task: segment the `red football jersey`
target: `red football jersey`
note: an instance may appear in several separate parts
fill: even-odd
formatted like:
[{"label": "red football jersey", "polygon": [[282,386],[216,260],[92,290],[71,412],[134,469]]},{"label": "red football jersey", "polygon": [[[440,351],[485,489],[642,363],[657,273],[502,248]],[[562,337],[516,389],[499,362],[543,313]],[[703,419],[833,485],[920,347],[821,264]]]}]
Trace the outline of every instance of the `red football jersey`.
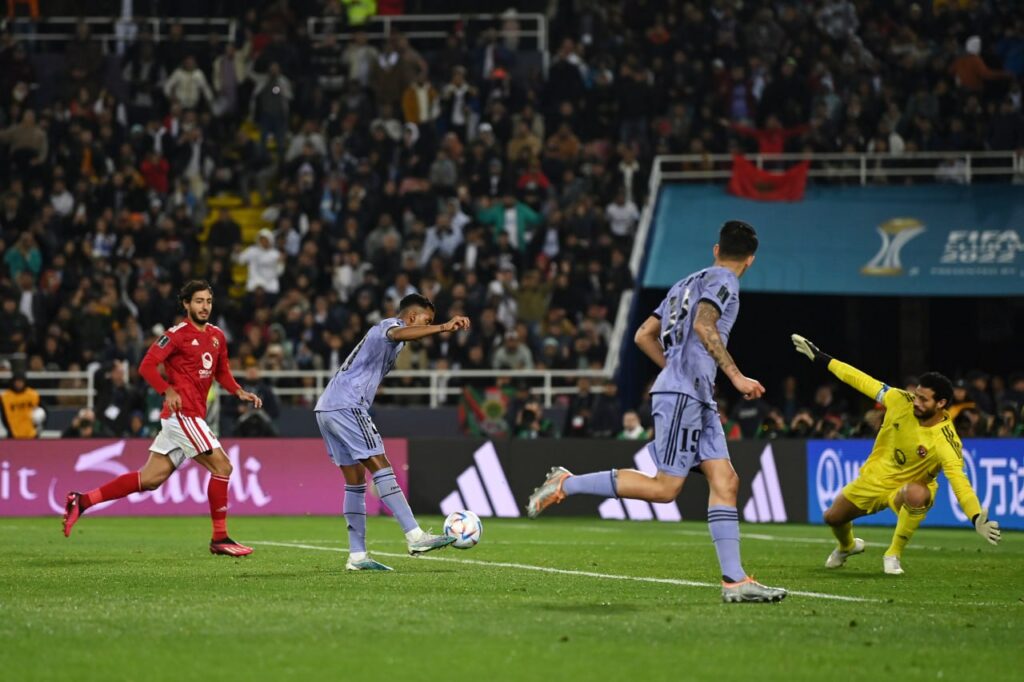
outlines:
[{"label": "red football jersey", "polygon": [[[205,418],[207,409],[207,398],[213,379],[233,395],[240,389],[230,370],[225,334],[215,325],[207,324],[202,332],[189,322],[185,321],[167,330],[150,348],[140,365],[140,374],[161,396],[171,385],[181,398],[182,406],[180,412],[182,416]],[[171,413],[165,402],[160,418],[169,418]],[[163,363],[169,382],[161,376],[157,366]]]}]

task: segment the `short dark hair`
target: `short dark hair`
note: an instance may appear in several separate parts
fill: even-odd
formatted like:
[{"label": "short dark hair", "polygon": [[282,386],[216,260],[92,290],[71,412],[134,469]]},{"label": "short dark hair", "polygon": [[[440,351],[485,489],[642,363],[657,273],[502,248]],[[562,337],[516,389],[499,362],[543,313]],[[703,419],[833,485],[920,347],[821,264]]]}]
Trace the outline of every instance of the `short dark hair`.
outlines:
[{"label": "short dark hair", "polygon": [[429,299],[422,295],[417,293],[406,295],[400,302],[399,307],[399,313],[400,313],[411,307],[416,307],[416,306],[435,311],[435,306]]},{"label": "short dark hair", "polygon": [[201,291],[208,290],[212,293],[212,287],[206,280],[191,280],[182,287],[179,293],[179,301],[184,304],[190,303],[194,294]]},{"label": "short dark hair", "polygon": [[750,224],[739,220],[731,220],[724,223],[720,231],[718,244],[719,248],[719,257],[725,259],[744,259],[754,254],[759,244],[756,232]]},{"label": "short dark hair", "polygon": [[926,372],[919,377],[919,386],[933,390],[935,400],[937,401],[945,399],[948,406],[952,402],[953,392],[953,387],[950,379],[938,372]]}]

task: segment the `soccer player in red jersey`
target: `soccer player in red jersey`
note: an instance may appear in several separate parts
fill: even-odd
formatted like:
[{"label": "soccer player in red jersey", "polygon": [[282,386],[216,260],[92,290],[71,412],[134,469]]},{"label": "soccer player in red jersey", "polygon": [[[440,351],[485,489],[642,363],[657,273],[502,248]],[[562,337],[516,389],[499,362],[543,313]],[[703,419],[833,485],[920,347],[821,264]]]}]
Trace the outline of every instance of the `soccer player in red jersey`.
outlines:
[{"label": "soccer player in red jersey", "polygon": [[[219,328],[209,323],[213,302],[212,289],[206,281],[192,280],[182,288],[179,297],[188,318],[165,332],[150,348],[140,365],[140,375],[165,398],[161,418],[162,429],[151,446],[149,459],[140,471],[123,475],[87,493],[70,492],[67,496],[63,525],[64,536],[69,536],[74,525],[86,509],[101,502],[118,499],[143,490],[155,490],[187,459],[194,459],[212,474],[207,489],[213,528],[210,550],[215,555],[246,556],[253,550],[230,539],[226,529],[229,479],[233,466],[205,421],[207,396],[214,378],[227,391],[260,409],[261,398],[242,389],[231,374],[225,336]],[[158,370],[162,363],[167,379]]]}]

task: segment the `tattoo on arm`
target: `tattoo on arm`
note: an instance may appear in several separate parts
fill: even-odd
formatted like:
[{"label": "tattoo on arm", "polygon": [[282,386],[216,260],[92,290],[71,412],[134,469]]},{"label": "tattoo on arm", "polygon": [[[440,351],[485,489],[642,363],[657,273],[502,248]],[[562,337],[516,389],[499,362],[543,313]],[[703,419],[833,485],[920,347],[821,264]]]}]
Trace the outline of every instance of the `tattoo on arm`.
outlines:
[{"label": "tattoo on arm", "polygon": [[720,317],[720,312],[715,306],[705,301],[699,301],[697,311],[697,316],[694,323],[694,329],[708,352],[725,375],[730,376],[734,372],[738,372],[737,365],[727,350],[717,329],[716,323]]}]

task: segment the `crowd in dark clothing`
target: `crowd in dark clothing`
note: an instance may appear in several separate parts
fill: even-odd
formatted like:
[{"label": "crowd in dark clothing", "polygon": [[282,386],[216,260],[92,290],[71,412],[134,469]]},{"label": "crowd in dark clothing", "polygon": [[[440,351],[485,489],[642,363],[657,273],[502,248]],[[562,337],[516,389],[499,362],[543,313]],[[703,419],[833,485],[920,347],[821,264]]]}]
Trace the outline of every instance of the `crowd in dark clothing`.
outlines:
[{"label": "crowd in dark clothing", "polygon": [[[170,20],[159,43],[142,23],[121,54],[107,53],[83,21],[65,47],[61,82],[40,87],[31,39],[0,35],[0,357],[29,370],[77,369],[126,361],[129,384],[149,343],[182,315],[175,294],[184,281],[204,276],[214,287],[216,321],[228,334],[237,374],[245,369],[329,369],[339,365],[371,325],[394,313],[397,300],[415,290],[435,300],[438,318],[469,314],[474,328],[403,352],[399,368],[592,369],[603,367],[621,294],[634,285],[628,262],[653,154],[768,149],[828,151],[999,150],[1024,148],[1020,89],[1024,68],[1024,19],[1011,2],[732,2],[550,2],[550,61],[519,44],[515,12],[484,28],[455,22],[445,43],[424,48],[396,32],[381,42],[338,20],[323,34],[309,34],[309,15],[339,16],[338,2],[313,1],[245,6],[234,40],[186,41],[183,26]],[[256,211],[262,231],[250,230],[237,211]]]}]

